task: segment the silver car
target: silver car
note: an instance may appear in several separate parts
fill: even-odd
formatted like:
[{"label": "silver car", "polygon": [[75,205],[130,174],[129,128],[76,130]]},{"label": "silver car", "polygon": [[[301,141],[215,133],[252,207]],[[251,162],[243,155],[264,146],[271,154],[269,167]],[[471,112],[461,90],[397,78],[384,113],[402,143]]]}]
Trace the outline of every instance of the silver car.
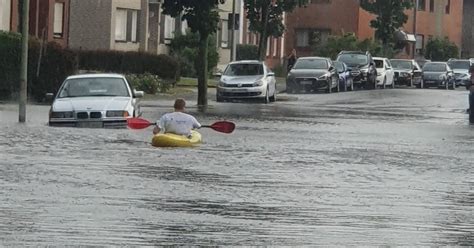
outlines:
[{"label": "silver car", "polygon": [[257,61],[237,61],[229,64],[222,75],[217,75],[221,77],[217,86],[216,102],[221,102],[225,100],[238,99],[261,99],[264,103],[273,102],[276,100],[276,80],[274,74],[263,62]]},{"label": "silver car", "polygon": [[[126,120],[130,117],[136,117],[141,115],[139,102],[139,98],[143,97],[144,93],[141,91],[134,91],[124,76],[115,74],[89,74],[68,77],[63,83],[58,92],[51,106],[49,117],[49,126],[81,127],[93,128],[112,127],[126,127]],[[55,95],[48,93],[46,97],[51,98]]]}]

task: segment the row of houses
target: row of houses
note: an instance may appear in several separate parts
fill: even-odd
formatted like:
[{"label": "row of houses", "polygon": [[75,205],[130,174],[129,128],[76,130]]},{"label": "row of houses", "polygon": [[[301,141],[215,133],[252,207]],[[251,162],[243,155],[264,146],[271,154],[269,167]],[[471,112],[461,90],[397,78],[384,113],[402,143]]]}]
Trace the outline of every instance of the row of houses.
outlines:
[{"label": "row of houses", "polygon": [[[99,50],[141,51],[159,54],[168,53],[168,45],[177,33],[186,31],[186,24],[177,19],[162,14],[160,0],[30,0],[29,26],[31,35],[59,43],[61,46],[76,49]],[[374,31],[369,25],[372,15],[362,9],[358,0],[310,0],[308,5],[285,15],[284,21],[287,28],[283,37],[271,38],[267,41],[267,59],[272,65],[281,63],[294,48],[300,56],[312,54],[311,37],[317,34],[321,43],[326,42],[329,35],[341,35],[348,32],[354,33],[359,39],[374,38]],[[474,18],[472,14],[474,9],[474,0],[417,0],[418,6],[415,33],[414,10],[406,11],[409,18],[403,29],[407,34],[408,41],[412,41],[417,56],[421,56],[428,40],[433,37],[446,37],[458,45],[464,57],[474,57]],[[233,1],[229,0],[219,6],[220,24],[216,37],[219,50],[221,67],[231,60],[231,32],[229,28],[232,17]],[[19,31],[18,0],[0,0],[0,30]],[[248,23],[244,16],[243,0],[235,0],[235,11],[239,29],[234,32],[235,44],[258,44],[258,36],[248,30]],[[412,57],[412,49],[408,48],[399,56]]]}]

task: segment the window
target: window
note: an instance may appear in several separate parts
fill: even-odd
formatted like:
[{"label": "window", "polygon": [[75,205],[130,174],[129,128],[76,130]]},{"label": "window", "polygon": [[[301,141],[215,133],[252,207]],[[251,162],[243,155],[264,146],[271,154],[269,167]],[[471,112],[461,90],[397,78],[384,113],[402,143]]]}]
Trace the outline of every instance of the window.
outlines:
[{"label": "window", "polygon": [[422,51],[424,47],[424,35],[418,34],[416,36],[416,52],[420,54]]},{"label": "window", "polygon": [[279,39],[275,38],[273,40],[273,56],[275,57],[277,56],[278,40]]},{"label": "window", "polygon": [[175,26],[175,18],[174,18],[170,16],[166,15],[165,17],[165,21],[164,36],[165,40],[170,40],[174,38]]},{"label": "window", "polygon": [[421,11],[425,11],[426,7],[426,1],[424,0],[419,0],[418,5],[418,10]]},{"label": "window", "polygon": [[116,20],[115,25],[115,40],[121,42],[137,42],[138,32],[138,10],[121,9],[117,9],[115,16]]},{"label": "window", "polygon": [[64,3],[56,2],[54,6],[54,20],[53,27],[54,37],[57,38],[61,38],[63,37],[63,33],[64,13]]},{"label": "window", "polygon": [[228,20],[221,20],[221,32],[220,32],[221,48],[229,48],[229,37]]},{"label": "window", "polygon": [[330,4],[331,2],[331,0],[311,0],[311,2],[310,0],[311,4]]},{"label": "window", "polygon": [[430,12],[434,12],[434,0],[430,0]]},{"label": "window", "polygon": [[10,22],[11,4],[11,0],[0,0],[0,30],[10,31]]},{"label": "window", "polygon": [[445,11],[446,14],[450,14],[450,2],[452,1],[448,0],[447,1],[447,3]]},{"label": "window", "polygon": [[297,30],[296,33],[296,46],[299,47],[308,47],[309,45],[309,34],[308,30]]}]

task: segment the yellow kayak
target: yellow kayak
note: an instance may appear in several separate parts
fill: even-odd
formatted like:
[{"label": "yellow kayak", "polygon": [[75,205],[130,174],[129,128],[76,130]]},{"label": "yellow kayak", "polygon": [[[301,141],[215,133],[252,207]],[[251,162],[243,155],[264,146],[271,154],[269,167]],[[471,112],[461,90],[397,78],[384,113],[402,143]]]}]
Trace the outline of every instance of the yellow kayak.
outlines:
[{"label": "yellow kayak", "polygon": [[152,140],[152,145],[156,147],[191,147],[200,144],[202,141],[202,137],[200,133],[195,131],[191,131],[192,135],[191,134],[191,138],[185,137],[187,136],[173,134],[169,133],[163,134],[155,134]]}]

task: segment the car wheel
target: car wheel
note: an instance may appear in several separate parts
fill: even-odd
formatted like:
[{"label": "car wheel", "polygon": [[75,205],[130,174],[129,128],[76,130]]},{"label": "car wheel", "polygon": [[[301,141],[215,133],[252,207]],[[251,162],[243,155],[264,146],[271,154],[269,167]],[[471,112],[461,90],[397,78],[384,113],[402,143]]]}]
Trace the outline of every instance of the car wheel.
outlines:
[{"label": "car wheel", "polygon": [[341,90],[339,82],[339,79],[334,80],[332,81],[336,81],[336,86],[337,84],[336,88],[336,92],[340,92]]},{"label": "car wheel", "polygon": [[469,120],[470,124],[474,124],[474,111],[470,111],[469,116]]},{"label": "car wheel", "polygon": [[449,88],[449,82],[447,82],[445,81],[446,90],[450,89]]},{"label": "car wheel", "polygon": [[270,102],[269,91],[267,87],[265,97],[263,99],[263,103],[267,104],[268,103]]},{"label": "car wheel", "polygon": [[270,102],[275,102],[276,100],[276,91],[275,89],[274,93],[269,99]]},{"label": "car wheel", "polygon": [[351,90],[349,91],[354,91],[354,83],[353,79],[350,79],[351,85],[349,89]]},{"label": "car wheel", "polygon": [[383,89],[386,89],[387,78],[385,77],[384,76],[383,87],[382,85]]},{"label": "car wheel", "polygon": [[456,88],[455,82],[452,82],[451,86],[451,90],[455,90]]}]

